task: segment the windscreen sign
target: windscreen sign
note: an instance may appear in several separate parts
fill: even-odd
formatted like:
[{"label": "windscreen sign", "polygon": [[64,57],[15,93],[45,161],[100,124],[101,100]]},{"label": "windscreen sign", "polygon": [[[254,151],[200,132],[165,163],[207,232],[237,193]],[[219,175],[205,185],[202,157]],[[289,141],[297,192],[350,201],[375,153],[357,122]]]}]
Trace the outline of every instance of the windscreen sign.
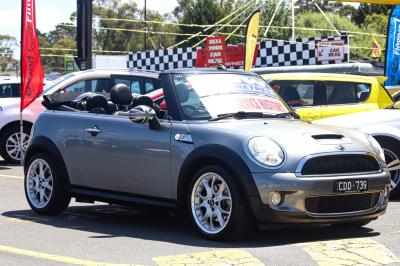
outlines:
[{"label": "windscreen sign", "polygon": [[256,77],[242,75],[224,74],[213,74],[206,77],[205,79],[202,75],[194,75],[188,78],[188,80],[191,85],[212,117],[216,117],[220,114],[227,113],[234,113],[239,111],[250,112],[261,112],[267,114],[272,114],[287,113],[289,111],[273,90],[266,84],[266,82]]},{"label": "windscreen sign", "polygon": [[389,23],[387,44],[386,57],[386,61],[385,76],[387,76],[386,86],[394,86],[400,84],[400,6],[398,5],[393,8]]}]

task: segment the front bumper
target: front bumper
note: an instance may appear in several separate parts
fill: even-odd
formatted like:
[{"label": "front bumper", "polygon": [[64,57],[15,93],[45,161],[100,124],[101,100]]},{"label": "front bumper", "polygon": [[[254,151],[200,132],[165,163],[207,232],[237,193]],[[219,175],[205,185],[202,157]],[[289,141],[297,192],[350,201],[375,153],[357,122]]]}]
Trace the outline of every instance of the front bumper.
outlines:
[{"label": "front bumper", "polygon": [[[364,220],[372,220],[385,213],[388,201],[388,196],[384,197],[385,189],[388,189],[390,182],[390,176],[389,171],[385,170],[379,173],[359,175],[343,176],[303,177],[299,177],[292,173],[252,173],[259,195],[255,196],[250,196],[250,201],[253,212],[256,219],[259,224],[279,225],[293,223],[333,223],[350,222]],[[316,197],[334,196],[338,197],[351,195],[352,194],[334,192],[334,182],[337,180],[348,180],[351,179],[368,179],[368,191],[360,193],[351,193],[356,196],[367,193],[376,193],[377,197],[377,203],[370,208],[355,211],[345,212],[324,212],[319,213],[311,212],[306,208],[306,199]],[[280,192],[283,198],[282,203],[278,206],[274,206],[271,202],[271,194],[274,192]]]}]

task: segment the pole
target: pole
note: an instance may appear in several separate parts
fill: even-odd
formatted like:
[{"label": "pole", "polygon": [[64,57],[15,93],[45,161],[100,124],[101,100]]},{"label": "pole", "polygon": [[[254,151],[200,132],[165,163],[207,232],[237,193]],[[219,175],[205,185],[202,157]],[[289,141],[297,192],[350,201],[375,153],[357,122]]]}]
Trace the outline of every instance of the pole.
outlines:
[{"label": "pole", "polygon": [[146,52],[147,48],[147,23],[146,25],[147,17],[147,0],[144,0],[144,16],[145,26],[144,41],[144,49]]},{"label": "pole", "polygon": [[[22,75],[23,74],[22,67],[22,61],[23,57],[22,54],[23,54],[22,50],[24,46],[23,45],[23,40],[24,24],[25,20],[24,15],[25,5],[25,1],[21,0],[21,43],[20,62],[20,70],[21,74],[20,76],[21,80],[20,85],[20,98],[22,95],[22,85],[24,81]],[[21,97],[20,104],[20,139],[19,143],[21,155],[21,159],[20,163],[22,166],[23,162],[23,158],[24,156],[23,145],[23,120],[21,107],[22,105],[22,99]]]},{"label": "pole", "polygon": [[295,40],[295,0],[293,0],[291,1],[292,17],[292,40]]},{"label": "pole", "polygon": [[350,44],[350,36],[352,35],[347,35],[347,44],[348,52],[348,56],[347,60],[348,58],[348,63],[350,63],[350,55],[351,51]]}]

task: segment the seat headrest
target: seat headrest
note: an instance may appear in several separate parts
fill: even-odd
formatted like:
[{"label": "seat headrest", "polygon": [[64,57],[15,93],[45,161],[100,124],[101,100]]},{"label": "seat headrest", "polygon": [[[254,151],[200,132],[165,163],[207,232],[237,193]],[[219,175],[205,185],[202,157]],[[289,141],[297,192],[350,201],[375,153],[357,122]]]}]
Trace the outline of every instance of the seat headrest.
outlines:
[{"label": "seat headrest", "polygon": [[139,96],[134,98],[133,103],[133,107],[142,105],[147,106],[153,108],[154,103],[152,99],[148,96],[144,95],[143,96]]},{"label": "seat headrest", "polygon": [[112,87],[110,94],[111,101],[115,104],[122,105],[128,105],[132,102],[133,98],[132,93],[128,86],[124,85],[126,84],[119,83],[121,84],[116,84],[116,85]]},{"label": "seat headrest", "polygon": [[176,85],[176,91],[178,98],[180,102],[180,103],[184,103],[184,102],[188,101],[189,97],[189,91],[187,86],[183,83],[180,83]]},{"label": "seat headrest", "polygon": [[86,110],[89,111],[96,108],[101,108],[106,109],[108,105],[108,102],[106,97],[102,95],[94,94],[87,96],[86,101]]}]

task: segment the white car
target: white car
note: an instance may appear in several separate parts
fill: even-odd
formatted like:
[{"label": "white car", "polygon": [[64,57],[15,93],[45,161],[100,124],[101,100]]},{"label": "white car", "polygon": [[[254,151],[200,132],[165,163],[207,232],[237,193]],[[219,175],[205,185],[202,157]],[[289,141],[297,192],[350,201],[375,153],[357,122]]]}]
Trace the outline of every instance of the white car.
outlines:
[{"label": "white car", "polygon": [[317,124],[330,125],[355,129],[360,130],[373,136],[377,140],[384,150],[386,161],[390,171],[392,180],[391,185],[391,193],[392,197],[400,197],[400,114],[400,102],[397,102],[394,106],[389,109],[382,109],[344,115],[314,121],[313,123]]},{"label": "white car", "polygon": [[[131,90],[133,94],[145,94],[160,89],[158,77],[158,73],[124,70],[101,70],[97,69],[67,74],[48,84],[44,89],[43,95],[62,93],[64,98],[68,95],[72,99],[86,92],[108,93],[115,84],[122,83],[127,85]],[[10,79],[0,79],[0,154],[3,159],[9,163],[19,163],[22,155],[21,151],[20,112],[20,78],[14,78]],[[22,136],[23,140],[22,148],[25,149],[28,143],[30,131],[33,124],[41,112],[46,109],[42,105],[43,97],[39,97],[29,106],[23,111],[24,131]]]}]

